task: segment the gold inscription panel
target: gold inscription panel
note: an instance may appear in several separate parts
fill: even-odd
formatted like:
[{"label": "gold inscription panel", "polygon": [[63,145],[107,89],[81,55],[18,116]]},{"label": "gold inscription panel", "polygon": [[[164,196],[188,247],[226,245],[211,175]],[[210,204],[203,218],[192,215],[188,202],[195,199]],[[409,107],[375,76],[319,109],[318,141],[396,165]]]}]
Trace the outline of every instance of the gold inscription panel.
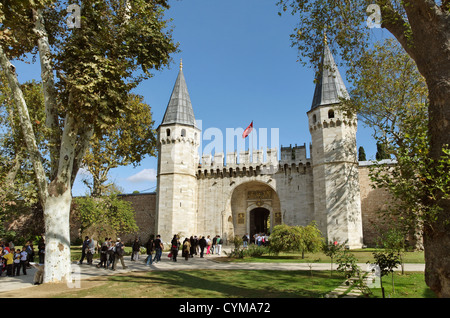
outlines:
[{"label": "gold inscription panel", "polygon": [[250,200],[254,200],[271,199],[272,197],[272,191],[270,190],[267,190],[263,191],[248,191],[247,195],[247,199]]}]

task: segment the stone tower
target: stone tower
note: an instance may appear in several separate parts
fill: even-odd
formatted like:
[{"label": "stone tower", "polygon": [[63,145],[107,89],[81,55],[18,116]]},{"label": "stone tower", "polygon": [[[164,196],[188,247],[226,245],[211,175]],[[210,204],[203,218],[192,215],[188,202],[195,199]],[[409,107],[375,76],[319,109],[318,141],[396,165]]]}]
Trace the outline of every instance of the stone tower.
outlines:
[{"label": "stone tower", "polygon": [[198,166],[198,151],[200,132],[196,125],[193,109],[182,69],[182,65],[180,61],[180,70],[173,89],[163,120],[157,130],[158,165],[157,176],[156,221],[156,230],[164,242],[170,241],[174,234],[182,233],[183,236],[191,235],[196,233],[197,203],[197,187],[196,170]]},{"label": "stone tower", "polygon": [[336,240],[343,244],[347,239],[349,248],[361,248],[363,235],[362,230],[361,207],[356,141],[357,117],[346,117],[339,107],[343,98],[348,100],[348,95],[343,81],[326,40],[325,39],[321,68],[316,84],[311,110],[307,112],[310,132],[312,137],[312,149],[311,153],[313,173],[314,217],[319,228],[329,241]]}]

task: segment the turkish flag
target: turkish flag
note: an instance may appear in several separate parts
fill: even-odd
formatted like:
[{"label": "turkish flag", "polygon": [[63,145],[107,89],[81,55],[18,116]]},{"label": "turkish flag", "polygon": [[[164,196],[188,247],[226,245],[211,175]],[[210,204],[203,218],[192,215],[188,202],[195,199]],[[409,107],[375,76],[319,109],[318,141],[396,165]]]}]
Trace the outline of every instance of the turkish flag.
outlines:
[{"label": "turkish flag", "polygon": [[253,129],[253,120],[250,125],[244,130],[242,137],[245,138],[250,134]]}]

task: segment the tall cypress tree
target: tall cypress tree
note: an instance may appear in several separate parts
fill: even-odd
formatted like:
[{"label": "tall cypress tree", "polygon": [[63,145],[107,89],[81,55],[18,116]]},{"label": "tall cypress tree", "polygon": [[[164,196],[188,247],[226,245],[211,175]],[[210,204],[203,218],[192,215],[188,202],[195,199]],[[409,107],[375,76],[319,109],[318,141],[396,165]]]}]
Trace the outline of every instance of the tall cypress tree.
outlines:
[{"label": "tall cypress tree", "polygon": [[366,157],[365,151],[363,147],[361,145],[358,150],[358,161],[365,161],[367,160]]},{"label": "tall cypress tree", "polygon": [[383,143],[379,142],[377,142],[377,147],[376,160],[390,159],[389,158],[391,157],[386,153],[385,149],[385,145]]}]

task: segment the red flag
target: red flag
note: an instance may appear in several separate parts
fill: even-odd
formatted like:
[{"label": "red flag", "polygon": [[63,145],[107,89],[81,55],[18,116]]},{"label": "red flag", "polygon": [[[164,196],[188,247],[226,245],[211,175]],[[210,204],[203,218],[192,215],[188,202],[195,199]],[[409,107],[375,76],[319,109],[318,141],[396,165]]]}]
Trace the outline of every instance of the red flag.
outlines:
[{"label": "red flag", "polygon": [[250,125],[244,130],[242,137],[245,138],[250,134],[253,129],[253,120]]}]

